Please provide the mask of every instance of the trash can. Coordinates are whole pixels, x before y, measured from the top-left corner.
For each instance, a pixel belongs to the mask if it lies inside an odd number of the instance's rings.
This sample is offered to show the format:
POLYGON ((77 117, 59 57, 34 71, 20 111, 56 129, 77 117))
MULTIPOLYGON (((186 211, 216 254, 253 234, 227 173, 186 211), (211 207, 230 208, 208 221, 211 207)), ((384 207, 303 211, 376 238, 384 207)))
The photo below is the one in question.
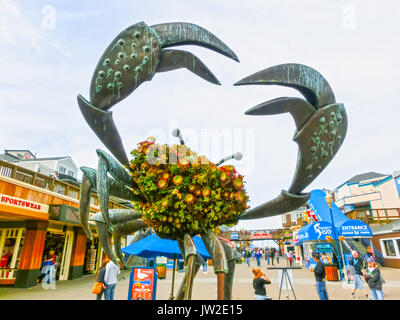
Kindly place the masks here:
POLYGON ((324 265, 326 277, 327 282, 328 281, 339 281, 338 270, 337 265, 331 264, 326 264, 328 265, 324 265))
POLYGON ((184 261, 183 259, 179 259, 177 262, 178 272, 182 272, 186 271, 184 269, 184 261))

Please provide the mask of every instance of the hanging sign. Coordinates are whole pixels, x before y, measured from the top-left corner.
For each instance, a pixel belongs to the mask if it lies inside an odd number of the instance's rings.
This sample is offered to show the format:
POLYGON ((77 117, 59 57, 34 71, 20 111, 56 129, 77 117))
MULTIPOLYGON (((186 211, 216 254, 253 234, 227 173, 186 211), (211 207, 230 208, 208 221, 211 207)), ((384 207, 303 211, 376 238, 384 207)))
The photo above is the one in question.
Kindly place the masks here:
POLYGON ((155 300, 156 294, 156 285, 157 281, 156 274, 156 269, 149 267, 133 267, 130 276, 128 300, 155 300))
POLYGON ((251 237, 252 240, 257 239, 271 239, 272 237, 272 235, 264 232, 256 232, 252 234, 251 237))

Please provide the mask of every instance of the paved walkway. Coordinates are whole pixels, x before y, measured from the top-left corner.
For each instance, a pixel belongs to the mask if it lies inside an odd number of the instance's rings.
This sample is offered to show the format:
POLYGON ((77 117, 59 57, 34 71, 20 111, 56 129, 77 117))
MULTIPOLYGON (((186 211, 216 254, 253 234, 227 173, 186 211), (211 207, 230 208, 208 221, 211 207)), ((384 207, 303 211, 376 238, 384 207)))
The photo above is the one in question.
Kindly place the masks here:
MULTIPOLYGON (((35 287, 26 289, 12 288, 0 288, 0 300, 92 300, 96 298, 91 292, 95 277, 93 274, 79 279, 57 282, 56 289, 43 289, 40 284, 35 287)), ((252 275, 251 268, 256 265, 253 261, 250 268, 245 264, 241 264, 236 266, 235 278, 233 288, 233 300, 244 300, 253 299, 252 275)), ((196 300, 215 300, 217 295, 216 282, 216 277, 211 266, 207 268, 209 273, 205 274, 200 270, 195 280, 192 298, 196 300)), ((298 270, 293 270, 294 286, 295 293, 298 300, 317 300, 318 298, 315 287, 315 283, 313 274, 305 268, 298 270)), ((385 299, 390 300, 400 300, 400 269, 381 268, 386 281, 384 287, 385 299)), ((352 299, 351 294, 351 285, 341 282, 327 282, 327 290, 330 299, 337 300, 347 300, 352 299)), ((278 299, 279 292, 278 279, 278 270, 266 270, 266 262, 262 261, 262 269, 271 280, 272 284, 267 286, 267 295, 274 299, 278 299)), ((126 300, 128 295, 129 277, 130 271, 126 270, 121 272, 121 279, 116 286, 115 299, 126 300)), ((171 287, 172 270, 167 272, 167 279, 157 281, 157 299, 168 299, 171 287)), ((175 292, 178 287, 183 277, 184 273, 176 273, 175 286, 175 292)), ((294 298, 291 291, 283 291, 280 299, 285 299, 287 293, 290 299, 294 298)), ((357 299, 364 299, 362 292, 357 292, 357 299)), ((281 266, 286 266, 286 261, 281 260, 281 266)))

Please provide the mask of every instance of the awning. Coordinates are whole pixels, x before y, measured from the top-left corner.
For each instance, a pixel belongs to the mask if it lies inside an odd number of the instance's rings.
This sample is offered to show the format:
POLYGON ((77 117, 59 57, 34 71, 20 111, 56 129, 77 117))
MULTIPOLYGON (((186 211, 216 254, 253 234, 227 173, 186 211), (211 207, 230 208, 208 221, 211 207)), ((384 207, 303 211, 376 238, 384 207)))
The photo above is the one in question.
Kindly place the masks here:
POLYGON ((333 238, 331 239, 335 239, 333 229, 333 227, 331 223, 324 221, 319 221, 312 224, 306 226, 302 228, 298 231, 298 240, 302 242, 307 241, 319 241, 317 240, 325 241, 327 236, 329 236, 333 238))
MULTIPOLYGON (((156 234, 152 234, 122 249, 122 252, 127 255, 136 255, 142 257, 148 258, 160 256, 164 256, 170 258, 182 258, 182 257, 177 241, 168 239, 163 239, 159 238, 156 234)), ((206 248, 202 240, 199 236, 194 236, 193 238, 194 244, 195 242, 197 252, 205 259, 212 259, 206 248)))

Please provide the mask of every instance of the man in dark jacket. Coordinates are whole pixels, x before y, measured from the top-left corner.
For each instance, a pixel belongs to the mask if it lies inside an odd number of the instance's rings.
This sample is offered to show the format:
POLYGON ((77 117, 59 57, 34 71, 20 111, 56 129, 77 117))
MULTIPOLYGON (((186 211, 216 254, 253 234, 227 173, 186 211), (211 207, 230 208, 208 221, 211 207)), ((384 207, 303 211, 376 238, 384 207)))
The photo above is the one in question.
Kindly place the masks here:
POLYGON ((312 266, 310 269, 313 273, 314 272, 316 283, 317 292, 319 296, 320 300, 328 300, 328 297, 326 289, 325 271, 324 266, 320 260, 320 257, 318 253, 314 252, 312 255, 315 262, 316 262, 316 265, 313 270, 312 266))
POLYGON ((365 267, 364 264, 364 260, 360 257, 357 251, 352 251, 352 257, 349 262, 350 266, 354 267, 354 279, 353 284, 352 297, 355 298, 355 291, 358 289, 362 291, 365 295, 365 296, 368 300, 368 294, 364 288, 362 280, 363 274, 362 269, 366 268, 365 267))

